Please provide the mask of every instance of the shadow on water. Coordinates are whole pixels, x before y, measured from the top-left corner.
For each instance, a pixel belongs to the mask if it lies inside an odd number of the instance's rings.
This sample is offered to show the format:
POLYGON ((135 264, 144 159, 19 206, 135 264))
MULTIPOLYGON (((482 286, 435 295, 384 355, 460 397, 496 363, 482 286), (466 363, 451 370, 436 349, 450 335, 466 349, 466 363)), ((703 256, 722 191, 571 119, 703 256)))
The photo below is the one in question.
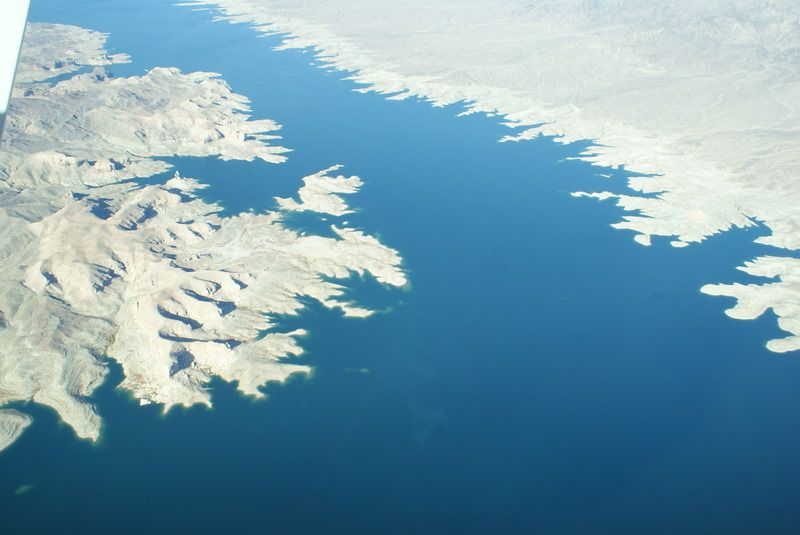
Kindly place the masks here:
MULTIPOLYGON (((614 205, 569 198, 570 190, 623 189, 628 171, 598 169, 573 159, 587 144, 560 145, 543 138, 523 143, 496 143, 508 130, 495 119, 479 115, 457 118, 458 106, 437 109, 414 100, 390 102, 378 95, 354 93, 352 83, 310 65, 308 52, 270 52, 278 37, 258 38, 245 26, 208 22, 212 14, 153 1, 109 1, 102 12, 90 1, 54 2, 34 2, 32 19, 76 23, 111 33, 110 48, 131 53, 135 63, 112 68, 121 77, 158 65, 221 72, 235 91, 252 97, 253 115, 282 123, 281 144, 293 150, 284 165, 183 158, 169 160, 184 174, 209 183, 203 195, 231 212, 274 209, 273 197, 294 195, 304 176, 337 163, 366 181, 361 191, 347 200, 357 211, 346 218, 401 252, 412 283, 410 289, 387 292, 369 279, 348 281, 353 297, 391 310, 366 320, 349 320, 310 301, 302 316, 284 319, 282 327, 308 329, 300 362, 314 367, 314 375, 267 387, 268 401, 243 399, 229 383, 211 382, 215 407, 174 410, 163 418, 158 407, 140 407, 113 387, 122 379, 116 365, 95 400, 106 425, 96 448, 76 440, 48 409, 26 406, 37 422, 0 460, 0 513, 8 533, 50 533, 79 523, 83 532, 249 531, 283 533, 793 533, 799 517, 792 504, 800 497, 798 359, 766 353, 763 342, 779 334, 773 317, 738 323, 721 314, 726 302, 698 294, 702 283, 742 279, 733 268, 766 249, 750 243, 764 229, 754 228, 715 236, 702 246, 674 250, 663 239, 644 249, 607 225, 621 216, 614 205)), ((296 228, 317 232, 324 222, 297 217, 296 228)))

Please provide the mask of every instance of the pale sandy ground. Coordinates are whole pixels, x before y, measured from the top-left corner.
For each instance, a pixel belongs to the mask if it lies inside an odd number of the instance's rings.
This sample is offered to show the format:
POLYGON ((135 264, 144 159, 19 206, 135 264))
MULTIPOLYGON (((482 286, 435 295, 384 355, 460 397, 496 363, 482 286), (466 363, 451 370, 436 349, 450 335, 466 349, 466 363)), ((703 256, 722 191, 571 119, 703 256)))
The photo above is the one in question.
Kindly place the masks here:
MULTIPOLYGON (((506 140, 522 140, 541 134, 560 136, 561 141, 588 139, 599 143, 584 159, 606 166, 624 165, 637 172, 659 176, 632 178, 628 196, 602 192, 597 198, 614 200, 627 212, 614 227, 634 231, 637 242, 646 245, 656 236, 668 237, 677 248, 699 242, 717 233, 762 222, 770 232, 758 242, 790 250, 800 249, 800 4, 794 0, 600 0, 466 0, 439 2, 424 0, 203 0, 185 5, 219 7, 225 20, 253 23, 258 31, 288 33, 285 47, 315 47, 327 66, 354 72, 352 78, 394 98, 420 96, 439 106, 466 100, 471 110, 502 114, 516 130, 506 140)), ((800 349, 800 308, 795 297, 800 291, 800 264, 775 252, 775 256, 757 258, 741 269, 750 274, 776 276, 778 280, 761 285, 708 285, 702 292, 736 297, 740 304, 730 315, 749 319, 772 307, 789 337, 768 343, 769 349, 782 352, 800 349)))
MULTIPOLYGON (((262 397, 259 387, 309 369, 285 359, 303 352, 298 340, 306 331, 282 329, 279 315, 296 315, 303 307, 302 298, 312 298, 351 317, 366 317, 372 312, 344 298, 348 277, 369 275, 386 286, 406 285, 399 254, 360 230, 333 224, 334 237, 299 234, 282 224, 283 210, 220 217, 220 207, 199 198, 200 182, 177 175, 164 184, 141 187, 122 180, 169 171, 169 165, 156 158, 173 155, 216 156, 224 159, 284 161, 286 149, 274 144, 279 126, 270 120, 251 120, 246 97, 233 93, 217 75, 156 68, 139 77, 112 78, 101 67, 128 60, 124 55, 108 56, 103 49, 106 35, 66 25, 30 25, 0 157, 0 404, 31 401, 52 407, 79 437, 96 440, 102 423, 90 397, 106 376, 108 358, 118 361, 126 375, 121 385, 142 403, 161 403, 165 411, 175 405, 212 404, 206 384, 215 376, 236 384, 243 394, 262 397), (97 68, 51 85, 46 79, 79 69, 86 64, 97 68)), ((355 193, 362 182, 358 177, 332 176, 336 166, 306 178, 298 194, 300 201, 280 200, 289 209, 316 210, 335 215, 350 211, 341 195, 355 193)), ((0 410, 0 450, 14 441, 32 420, 18 411, 0 410)))

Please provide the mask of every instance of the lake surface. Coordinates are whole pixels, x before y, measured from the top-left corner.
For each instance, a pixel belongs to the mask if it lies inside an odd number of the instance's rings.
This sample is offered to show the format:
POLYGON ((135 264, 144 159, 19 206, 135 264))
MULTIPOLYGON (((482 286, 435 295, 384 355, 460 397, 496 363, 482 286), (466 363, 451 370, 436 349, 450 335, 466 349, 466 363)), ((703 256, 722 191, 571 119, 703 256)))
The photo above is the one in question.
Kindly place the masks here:
MULTIPOLYGON (((367 320, 348 320, 311 302, 306 313, 285 323, 308 328, 303 361, 316 367, 313 376, 268 388, 270 400, 257 402, 239 396, 230 384, 213 382, 215 409, 175 410, 163 417, 158 407, 141 407, 113 387, 122 379, 116 366, 96 399, 105 424, 100 444, 81 442, 49 411, 30 404, 36 423, 0 459, 0 532, 5 533, 239 533, 796 533, 800 492, 800 355, 777 356, 763 349, 764 341, 779 334, 773 317, 738 323, 721 313, 729 302, 697 293, 703 283, 742 280, 733 267, 767 249, 750 243, 757 230, 733 232, 679 251, 660 241, 645 249, 608 225, 620 216, 615 206, 568 197, 574 189, 622 189, 626 171, 614 169, 609 180, 587 164, 570 160, 583 146, 563 146, 546 139, 523 143, 496 143, 509 130, 481 114, 457 119, 458 107, 437 109, 418 101, 393 102, 376 95, 355 93, 351 82, 315 67, 311 53, 271 50, 279 38, 260 38, 245 25, 209 22, 212 14, 155 0, 102 2, 41 0, 34 2, 31 20, 76 24, 111 33, 110 50, 129 52, 135 62, 110 69, 118 75, 138 74, 155 65, 220 72, 236 92, 251 97, 254 116, 277 119, 290 160, 280 165, 181 158, 173 160, 183 174, 211 184, 204 194, 231 212, 272 209, 274 196, 291 196, 303 176, 337 163, 366 180, 361 192, 347 199, 359 211, 345 218, 402 252, 411 281, 409 290, 387 291, 371 280, 355 283, 357 299, 386 311, 367 320)), ((295 221, 297 228, 323 229, 326 223, 306 214, 295 221)))

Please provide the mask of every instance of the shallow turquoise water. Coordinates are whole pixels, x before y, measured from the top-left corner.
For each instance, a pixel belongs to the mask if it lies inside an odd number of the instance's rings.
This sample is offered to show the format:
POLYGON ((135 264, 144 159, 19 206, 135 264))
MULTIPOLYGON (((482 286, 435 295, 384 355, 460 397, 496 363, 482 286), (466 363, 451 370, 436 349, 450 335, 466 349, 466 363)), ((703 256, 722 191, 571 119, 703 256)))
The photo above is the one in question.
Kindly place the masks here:
MULTIPOLYGON (((247 27, 208 22, 210 15, 152 0, 103 2, 42 0, 34 3, 32 19, 79 24, 112 33, 110 48, 131 53, 135 63, 112 68, 123 76, 157 65, 221 72, 234 90, 252 97, 254 114, 283 123, 283 144, 295 150, 285 165, 174 159, 182 174, 210 182, 206 195, 231 211, 271 208, 273 197, 293 194, 302 176, 339 162, 367 183, 349 202, 360 211, 345 218, 401 251, 413 285, 408 291, 386 291, 370 280, 354 283, 356 298, 392 310, 365 321, 347 320, 312 303, 304 316, 287 321, 310 329, 303 361, 316 366, 314 377, 271 388, 267 403, 240 398, 229 384, 214 382, 215 409, 176 410, 164 418, 155 407, 141 408, 113 388, 120 378, 117 369, 96 398, 106 424, 100 445, 81 443, 48 411, 30 405, 37 422, 0 460, 0 515, 4 533, 52 533, 66 529, 90 533, 188 532, 347 533, 794 533, 797 520, 800 393, 800 357, 778 357, 763 350, 764 341, 777 333, 773 318, 737 323, 721 314, 726 301, 699 295, 702 283, 736 279, 733 267, 766 249, 750 244, 755 231, 731 233, 679 251, 661 243, 646 249, 607 225, 619 216, 613 206, 572 199, 568 191, 610 187, 590 166, 563 159, 581 150, 544 140, 520 144, 495 143, 507 129, 480 115, 456 119, 457 110, 351 92, 353 84, 310 65, 310 54, 269 50, 278 40, 258 38, 247 27), (13 495, 21 485, 34 485, 26 494, 13 495)), ((319 229, 322 222, 304 217, 297 227, 319 229)), ((625 171, 615 171, 610 188, 622 188, 625 171)))

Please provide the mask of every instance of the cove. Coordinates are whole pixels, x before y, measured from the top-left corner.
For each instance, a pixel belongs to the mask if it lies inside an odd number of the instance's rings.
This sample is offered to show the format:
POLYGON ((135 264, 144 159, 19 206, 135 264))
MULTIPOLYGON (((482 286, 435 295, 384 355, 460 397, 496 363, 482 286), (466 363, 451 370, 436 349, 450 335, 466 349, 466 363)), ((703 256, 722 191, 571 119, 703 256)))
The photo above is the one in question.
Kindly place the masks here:
MULTIPOLYGON (((180 158, 171 160, 182 174, 210 184, 203 194, 231 213, 274 208, 273 197, 292 195, 303 176, 338 163, 365 180, 363 189, 347 201, 358 211, 342 218, 377 235, 403 255, 412 285, 405 291, 387 291, 368 279, 356 285, 360 302, 386 310, 367 320, 348 320, 311 302, 301 318, 286 318, 285 326, 308 328, 302 362, 315 366, 314 376, 267 388, 269 400, 256 402, 239 396, 231 385, 214 381, 214 409, 175 410, 163 417, 158 407, 141 407, 113 388, 122 379, 116 366, 96 398, 106 426, 98 446, 78 441, 48 410, 26 405, 37 421, 0 459, 0 520, 3 533, 51 533, 79 528, 84 533, 198 532, 317 533, 791 533, 798 520, 800 431, 795 423, 800 412, 800 356, 767 353, 762 344, 778 333, 773 317, 741 323, 722 315, 727 302, 698 294, 703 283, 744 279, 732 268, 767 249, 751 243, 758 229, 728 233, 678 251, 658 239, 650 249, 634 244, 629 234, 608 227, 619 215, 615 206, 570 198, 573 189, 623 189, 626 170, 601 170, 571 159, 587 145, 562 146, 547 138, 524 143, 496 143, 508 131, 497 119, 478 115, 458 118, 461 107, 435 108, 420 101, 388 101, 380 95, 357 93, 343 74, 318 69, 310 52, 272 50, 280 38, 260 38, 246 26, 210 22, 214 14, 154 0, 93 2, 44 0, 34 3, 31 20, 75 24, 110 33, 109 50, 129 52, 134 62, 110 69, 125 77, 158 65, 220 72, 235 91, 251 98, 254 116, 281 122, 281 144, 293 150, 283 165, 180 158)), ((303 216, 293 222, 298 228, 321 229, 331 222, 303 216)))

